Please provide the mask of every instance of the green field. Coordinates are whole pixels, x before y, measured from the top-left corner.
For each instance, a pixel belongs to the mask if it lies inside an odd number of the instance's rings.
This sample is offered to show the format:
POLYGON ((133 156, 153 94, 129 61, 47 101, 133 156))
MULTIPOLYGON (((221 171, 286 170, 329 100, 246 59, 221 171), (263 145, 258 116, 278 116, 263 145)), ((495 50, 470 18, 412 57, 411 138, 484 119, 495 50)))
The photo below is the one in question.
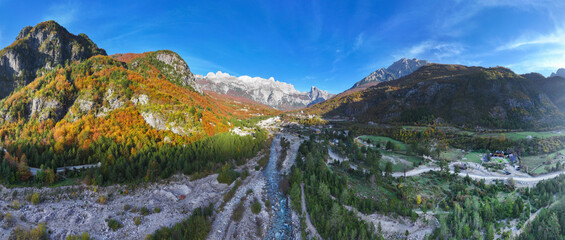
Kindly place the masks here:
POLYGON ((459 149, 451 148, 449 148, 446 152, 442 152, 441 157, 441 158, 446 160, 453 161, 471 162, 480 163, 482 162, 481 158, 484 157, 485 153, 477 152, 464 152, 459 149))
POLYGON ((388 137, 378 136, 372 136, 364 135, 359 137, 361 140, 366 141, 369 139, 374 140, 372 141, 380 143, 380 146, 384 147, 388 141, 391 141, 394 145, 397 151, 406 151, 407 148, 405 143, 398 141, 388 137))
POLYGON ((528 167, 528 169, 532 170, 535 170, 531 172, 534 174, 544 174, 549 172, 544 168, 549 167, 553 167, 558 163, 556 162, 561 162, 565 160, 565 149, 550 154, 546 154, 531 156, 521 157, 522 163, 528 167), (546 165, 542 164, 548 161, 552 161, 552 163, 548 165, 546 165), (536 170, 533 169, 537 167, 540 166, 539 168, 535 169, 536 170))
POLYGON ((381 159, 380 165, 381 169, 385 169, 386 165, 386 164, 390 159, 391 158, 395 159, 396 165, 394 162, 393 165, 393 172, 401 172, 405 169, 410 170, 414 168, 414 162, 418 163, 422 161, 423 160, 417 157, 401 154, 393 153, 385 151, 380 151, 383 156, 381 159))

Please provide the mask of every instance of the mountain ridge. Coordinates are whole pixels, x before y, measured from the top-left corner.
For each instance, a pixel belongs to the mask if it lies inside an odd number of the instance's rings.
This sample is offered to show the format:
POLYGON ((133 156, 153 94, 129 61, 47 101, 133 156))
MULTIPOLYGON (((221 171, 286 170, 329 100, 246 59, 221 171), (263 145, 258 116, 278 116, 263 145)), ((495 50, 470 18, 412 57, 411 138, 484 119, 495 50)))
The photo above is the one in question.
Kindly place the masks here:
POLYGON ((326 117, 343 117, 350 116, 360 121, 368 121, 388 123, 395 122, 406 124, 432 123, 436 122, 452 124, 459 126, 474 126, 506 129, 548 127, 563 123, 563 114, 550 98, 531 80, 518 75, 506 68, 499 67, 495 68, 469 67, 461 65, 429 64, 402 78, 381 83, 365 90, 347 95, 335 97, 326 102, 309 107, 305 112, 322 115, 326 117))
POLYGON ((226 95, 230 95, 236 97, 244 97, 259 103, 270 106, 276 109, 283 110, 294 110, 327 100, 334 95, 312 86, 309 92, 301 92, 295 89, 293 85, 288 83, 277 81, 272 77, 267 79, 259 77, 240 76, 238 77, 219 71, 215 73, 210 72, 206 76, 195 74, 196 81, 202 89, 226 95))

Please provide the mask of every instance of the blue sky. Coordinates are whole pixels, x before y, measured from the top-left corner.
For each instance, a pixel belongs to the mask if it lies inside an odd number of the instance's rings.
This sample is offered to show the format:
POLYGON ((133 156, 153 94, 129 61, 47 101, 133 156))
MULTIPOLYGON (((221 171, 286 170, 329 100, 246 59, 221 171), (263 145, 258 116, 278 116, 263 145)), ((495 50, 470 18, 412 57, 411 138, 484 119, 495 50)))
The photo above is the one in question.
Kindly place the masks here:
POLYGON ((23 27, 54 19, 74 34, 85 33, 109 53, 140 52, 169 49, 179 53, 187 62, 193 72, 199 74, 220 71, 236 75, 260 76, 294 84, 298 90, 305 91, 313 85, 333 93, 344 91, 376 69, 387 66, 401 57, 425 59, 434 62, 486 66, 506 66, 519 73, 538 72, 547 75, 559 68, 565 68, 565 0, 433 0, 393 1, 389 0, 345 1, 322 0, 318 1, 249 1, 245 0, 229 1, 76 1, 68 0, 40 1, 0 0, 0 48, 9 45, 23 27))

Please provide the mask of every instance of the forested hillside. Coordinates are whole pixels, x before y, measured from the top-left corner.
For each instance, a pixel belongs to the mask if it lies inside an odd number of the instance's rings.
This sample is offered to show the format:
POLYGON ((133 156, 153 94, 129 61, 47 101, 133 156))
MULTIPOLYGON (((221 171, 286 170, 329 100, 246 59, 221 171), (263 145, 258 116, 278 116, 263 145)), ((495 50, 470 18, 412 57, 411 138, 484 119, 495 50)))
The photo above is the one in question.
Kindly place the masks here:
POLYGON ((364 122, 373 122, 415 124, 446 123, 469 128, 481 127, 513 129, 536 128, 546 128, 555 127, 563 123, 564 116, 554 99, 549 97, 537 82, 518 75, 508 69, 500 67, 494 68, 470 67, 458 65, 431 64, 422 67, 410 75, 399 79, 381 83, 364 91, 334 98, 309 108, 304 112, 322 115, 328 117, 351 117, 364 122))
MULTIPOLYGON (((251 130, 256 135, 240 136, 223 133, 236 126, 252 126, 239 119, 277 113, 272 108, 207 97, 197 92, 188 84, 186 76, 172 75, 162 70, 172 69, 166 62, 158 60, 155 56, 168 55, 181 60, 174 52, 160 51, 144 55, 129 65, 105 56, 97 56, 82 62, 76 62, 51 71, 4 99, 0 103, 0 135, 5 153, 3 168, 7 174, 3 174, 4 181, 13 183, 32 179, 28 166, 49 169, 66 166, 102 162, 103 167, 90 174, 93 182, 98 184, 145 178, 153 179, 181 171, 190 174, 197 172, 212 172, 227 160, 248 157, 261 148, 267 134, 258 130, 251 130)), ((41 182, 45 179, 35 179, 41 182)))

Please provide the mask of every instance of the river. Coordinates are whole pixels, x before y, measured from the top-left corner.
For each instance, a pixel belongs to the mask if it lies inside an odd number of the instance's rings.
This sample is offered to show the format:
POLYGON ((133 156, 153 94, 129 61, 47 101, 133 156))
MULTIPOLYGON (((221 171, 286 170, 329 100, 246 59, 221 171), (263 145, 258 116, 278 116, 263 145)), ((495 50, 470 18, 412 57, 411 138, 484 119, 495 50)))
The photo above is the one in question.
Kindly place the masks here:
POLYGON ((271 151, 268 163, 263 173, 267 182, 266 187, 268 199, 272 202, 273 217, 265 239, 293 239, 293 229, 291 213, 287 198, 281 191, 279 187, 279 182, 281 179, 281 175, 277 168, 277 161, 280 155, 280 137, 278 134, 275 139, 272 140, 271 151))

